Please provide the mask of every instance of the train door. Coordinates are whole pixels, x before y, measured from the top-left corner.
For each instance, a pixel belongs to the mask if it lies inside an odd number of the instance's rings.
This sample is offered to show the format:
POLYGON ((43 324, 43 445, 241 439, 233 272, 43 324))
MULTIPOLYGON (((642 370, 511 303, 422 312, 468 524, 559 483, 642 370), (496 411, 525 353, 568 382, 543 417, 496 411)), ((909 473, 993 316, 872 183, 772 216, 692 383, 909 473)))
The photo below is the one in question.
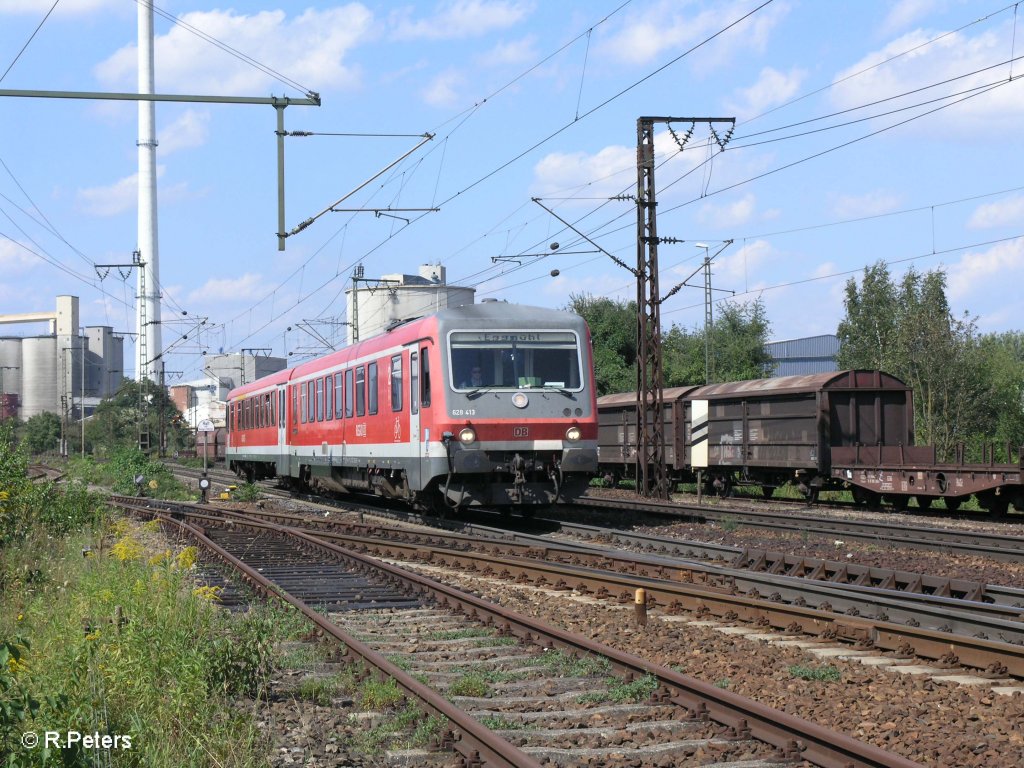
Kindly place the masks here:
POLYGON ((421 471, 423 454, 420 430, 420 357, 415 348, 410 353, 409 398, 410 423, 409 428, 409 441, 413 451, 413 461, 416 468, 415 472, 417 476, 409 479, 417 488, 421 487, 421 471))
POLYGON ((278 429, 277 470, 278 475, 288 474, 287 459, 288 461, 287 440, 287 413, 286 409, 287 401, 286 385, 282 384, 278 386, 277 397, 277 425, 278 429))

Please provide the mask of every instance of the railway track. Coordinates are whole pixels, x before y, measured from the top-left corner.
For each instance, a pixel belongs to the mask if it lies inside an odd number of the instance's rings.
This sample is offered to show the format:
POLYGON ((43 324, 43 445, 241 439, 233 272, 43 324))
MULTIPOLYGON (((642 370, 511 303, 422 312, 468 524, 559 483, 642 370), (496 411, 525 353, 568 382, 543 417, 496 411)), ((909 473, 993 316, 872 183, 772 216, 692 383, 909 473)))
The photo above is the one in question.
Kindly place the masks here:
POLYGON ((464 765, 535 766, 544 764, 675 765, 693 755, 723 766, 774 766, 802 759, 821 766, 911 766, 910 761, 661 666, 544 623, 287 525, 223 515, 220 511, 162 503, 160 510, 141 500, 120 498, 114 503, 194 538, 232 568, 256 591, 277 596, 296 607, 323 632, 343 644, 346 659, 359 659, 396 683, 426 711, 447 720, 441 741, 461 753, 464 765), (489 669, 494 687, 487 696, 451 694, 451 675, 486 677, 489 669), (342 610, 319 614, 294 594, 304 590, 342 610), (558 649, 559 664, 589 664, 568 680, 563 669, 550 670, 550 650, 558 649), (367 607, 368 582, 381 585, 367 607), (349 585, 357 578, 356 600, 350 588, 333 586, 335 582, 349 585), (515 670, 515 676, 501 679, 506 670, 515 670), (338 565, 351 576, 339 578, 338 565))
POLYGON ((1024 538, 1017 536, 923 526, 919 523, 908 525, 868 520, 855 520, 799 514, 730 508, 724 509, 702 505, 658 502, 647 500, 634 502, 594 497, 587 497, 568 508, 611 510, 621 512, 624 518, 639 513, 655 515, 663 519, 682 519, 805 533, 848 538, 875 543, 961 554, 977 555, 1014 562, 1024 562, 1024 538))

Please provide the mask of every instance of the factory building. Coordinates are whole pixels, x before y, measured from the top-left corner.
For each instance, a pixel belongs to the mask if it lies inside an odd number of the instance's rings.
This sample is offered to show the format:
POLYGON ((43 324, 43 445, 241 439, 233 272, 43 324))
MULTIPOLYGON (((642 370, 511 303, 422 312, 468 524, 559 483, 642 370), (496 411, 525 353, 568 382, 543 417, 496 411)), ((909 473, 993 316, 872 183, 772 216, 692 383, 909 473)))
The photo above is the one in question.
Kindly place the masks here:
POLYGON ((123 338, 108 326, 79 327, 79 297, 63 295, 57 297, 55 311, 0 315, 0 324, 49 323, 48 334, 33 336, 0 336, 0 418, 18 418, 25 420, 41 413, 48 412, 79 419, 91 412, 102 398, 113 395, 123 379, 123 338))
POLYGON ((776 377, 831 372, 838 370, 836 359, 840 345, 837 335, 825 334, 816 336, 780 341, 771 342, 766 345, 766 350, 771 359, 769 366, 769 376, 776 377))
POLYGON ((451 307, 474 304, 475 288, 447 285, 444 265, 420 265, 419 275, 389 274, 377 279, 364 278, 361 266, 357 267, 353 279, 353 286, 346 290, 347 304, 348 343, 378 335, 396 323, 430 314, 451 307))

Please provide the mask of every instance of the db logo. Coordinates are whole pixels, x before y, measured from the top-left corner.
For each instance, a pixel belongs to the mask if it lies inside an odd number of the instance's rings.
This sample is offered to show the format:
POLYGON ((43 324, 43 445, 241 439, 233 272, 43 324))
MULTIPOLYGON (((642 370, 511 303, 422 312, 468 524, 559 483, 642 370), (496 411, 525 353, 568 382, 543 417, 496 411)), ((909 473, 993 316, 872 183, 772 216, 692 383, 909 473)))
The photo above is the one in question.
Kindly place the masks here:
POLYGON ((525 426, 518 426, 513 428, 513 436, 517 438, 524 438, 529 436, 529 428, 525 426))

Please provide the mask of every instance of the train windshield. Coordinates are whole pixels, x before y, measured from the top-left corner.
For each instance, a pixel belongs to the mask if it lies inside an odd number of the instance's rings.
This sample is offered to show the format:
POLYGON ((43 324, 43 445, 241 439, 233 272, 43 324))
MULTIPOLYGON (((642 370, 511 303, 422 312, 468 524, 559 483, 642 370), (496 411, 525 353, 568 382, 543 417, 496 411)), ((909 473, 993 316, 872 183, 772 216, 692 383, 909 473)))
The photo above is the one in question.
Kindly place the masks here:
POLYGON ((566 331, 460 331, 449 334, 451 369, 453 388, 457 390, 547 388, 574 391, 581 391, 582 385, 579 346, 577 334, 566 331))

